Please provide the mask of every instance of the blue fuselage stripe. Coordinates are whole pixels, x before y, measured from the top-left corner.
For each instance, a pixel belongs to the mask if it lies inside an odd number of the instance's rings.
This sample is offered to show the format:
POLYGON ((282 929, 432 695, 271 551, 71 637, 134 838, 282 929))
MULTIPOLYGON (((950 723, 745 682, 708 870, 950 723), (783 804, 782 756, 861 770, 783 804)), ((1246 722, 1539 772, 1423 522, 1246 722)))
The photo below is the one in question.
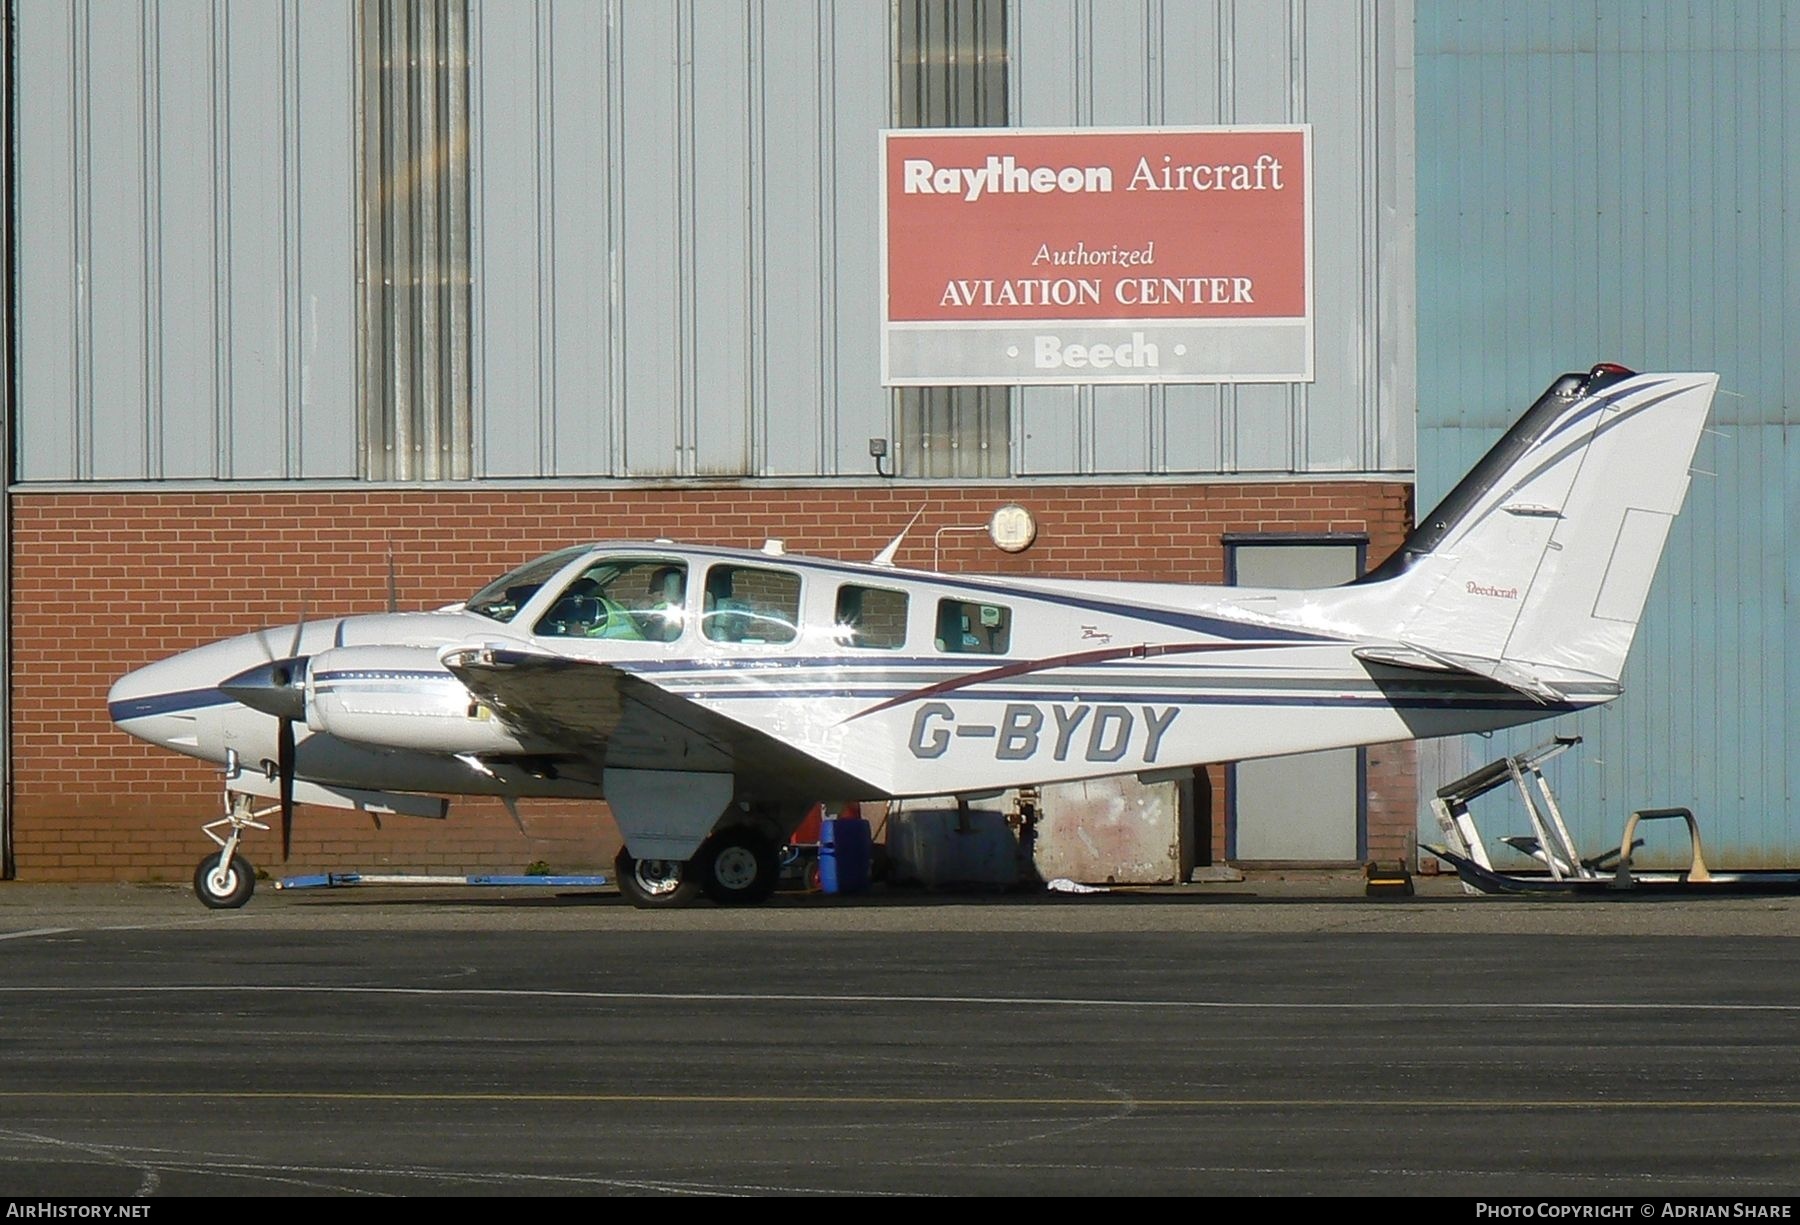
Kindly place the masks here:
POLYGON ((157 694, 109 703, 109 717, 116 723, 132 719, 182 713, 216 706, 236 704, 215 686, 214 688, 157 694))
MULTIPOLYGON (((1474 693, 1396 694, 1392 698, 1315 694, 1238 694, 1171 692, 1166 690, 1097 692, 1089 690, 1070 700, 1085 703, 1154 703, 1194 706, 1242 707, 1246 706, 1356 708, 1510 710, 1551 712, 1580 709, 1579 703, 1544 704, 1503 694, 1483 695, 1474 693)), ((752 689, 730 692, 711 690, 673 691, 691 700, 880 699, 901 696, 908 690, 868 687, 797 689, 752 689)), ((181 713, 233 703, 216 689, 156 695, 113 703, 108 708, 114 723, 140 718, 181 713)), ((1052 700, 1043 692, 1029 689, 962 694, 962 701, 1009 701, 1041 703, 1052 700)))
MULTIPOLYGON (((1510 692, 1486 694, 1474 692, 1355 697, 1339 694, 1232 694, 1158 690, 1121 692, 1082 691, 1078 697, 1058 698, 1041 690, 964 691, 953 700, 963 702, 998 701, 1044 704, 1153 703, 1193 706, 1268 706, 1330 708, 1359 708, 1503 710, 1530 710, 1548 713, 1581 709, 1581 703, 1542 703, 1510 692)), ((908 691, 871 689, 763 689, 722 692, 715 690, 674 690, 670 692, 691 700, 725 701, 845 698, 869 699, 904 696, 908 691)))

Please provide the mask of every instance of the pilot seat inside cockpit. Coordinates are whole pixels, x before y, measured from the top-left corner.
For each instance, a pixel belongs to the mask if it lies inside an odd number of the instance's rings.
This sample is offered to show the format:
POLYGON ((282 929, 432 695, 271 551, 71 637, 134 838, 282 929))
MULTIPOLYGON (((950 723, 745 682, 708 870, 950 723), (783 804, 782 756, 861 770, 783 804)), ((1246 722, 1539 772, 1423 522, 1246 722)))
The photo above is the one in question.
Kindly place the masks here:
POLYGON ((603 595, 600 584, 591 577, 582 577, 573 582, 537 627, 537 633, 548 636, 604 638, 642 640, 644 636, 631 614, 619 604, 603 595))
POLYGON ((652 641, 671 642, 681 635, 685 600, 685 571, 681 566, 665 565, 655 570, 650 579, 648 587, 649 606, 639 615, 644 637, 652 641))
POLYGON ((727 567, 715 566, 707 575, 704 597, 703 623, 706 637, 716 641, 736 642, 743 639, 749 621, 750 609, 748 604, 734 597, 733 571, 727 567))

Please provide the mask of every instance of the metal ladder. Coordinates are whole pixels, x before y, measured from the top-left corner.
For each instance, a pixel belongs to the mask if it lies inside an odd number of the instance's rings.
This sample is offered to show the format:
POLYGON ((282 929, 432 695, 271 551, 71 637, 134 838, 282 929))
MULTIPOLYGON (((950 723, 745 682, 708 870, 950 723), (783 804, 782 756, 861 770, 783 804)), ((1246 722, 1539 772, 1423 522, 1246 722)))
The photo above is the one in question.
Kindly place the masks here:
MULTIPOLYGON (((1573 842, 1553 792, 1541 769, 1543 764, 1580 743, 1581 736, 1558 736, 1526 752, 1500 758, 1438 789, 1431 804, 1449 849, 1489 871, 1494 871, 1478 829, 1468 809, 1469 802, 1511 781, 1517 788, 1533 830, 1534 835, 1505 838, 1504 842, 1544 863, 1554 881, 1599 879, 1596 869, 1584 862, 1573 842), (1534 800, 1532 781, 1539 796, 1534 800)), ((1464 881, 1463 891, 1473 894, 1481 891, 1464 881)))

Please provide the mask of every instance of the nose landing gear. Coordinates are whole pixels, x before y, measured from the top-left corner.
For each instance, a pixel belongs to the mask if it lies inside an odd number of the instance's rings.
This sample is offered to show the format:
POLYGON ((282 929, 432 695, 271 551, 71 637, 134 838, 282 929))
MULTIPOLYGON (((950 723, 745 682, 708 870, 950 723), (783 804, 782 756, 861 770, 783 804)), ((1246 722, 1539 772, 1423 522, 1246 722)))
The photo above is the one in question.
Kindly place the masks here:
POLYGON ((194 875, 195 892, 200 901, 210 909, 236 909, 246 904, 254 892, 255 872, 249 861, 236 851, 245 829, 269 830, 271 826, 261 819, 279 813, 279 805, 259 810, 253 808, 251 796, 227 791, 228 811, 226 816, 203 826, 203 832, 220 848, 218 853, 208 855, 199 862, 194 875), (222 828, 228 829, 228 833, 220 834, 222 828))

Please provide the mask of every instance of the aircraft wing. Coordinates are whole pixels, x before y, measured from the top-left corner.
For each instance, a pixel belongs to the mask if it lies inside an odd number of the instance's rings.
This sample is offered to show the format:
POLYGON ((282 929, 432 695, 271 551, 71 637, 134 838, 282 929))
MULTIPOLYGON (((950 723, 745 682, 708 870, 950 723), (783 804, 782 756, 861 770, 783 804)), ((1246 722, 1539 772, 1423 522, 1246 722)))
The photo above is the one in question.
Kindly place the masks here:
POLYGON ((667 770, 731 774, 750 781, 759 793, 811 801, 821 795, 879 794, 879 789, 848 775, 781 740, 668 691, 631 672, 600 661, 496 647, 456 647, 442 652, 441 663, 512 732, 551 745, 600 769, 667 770))

